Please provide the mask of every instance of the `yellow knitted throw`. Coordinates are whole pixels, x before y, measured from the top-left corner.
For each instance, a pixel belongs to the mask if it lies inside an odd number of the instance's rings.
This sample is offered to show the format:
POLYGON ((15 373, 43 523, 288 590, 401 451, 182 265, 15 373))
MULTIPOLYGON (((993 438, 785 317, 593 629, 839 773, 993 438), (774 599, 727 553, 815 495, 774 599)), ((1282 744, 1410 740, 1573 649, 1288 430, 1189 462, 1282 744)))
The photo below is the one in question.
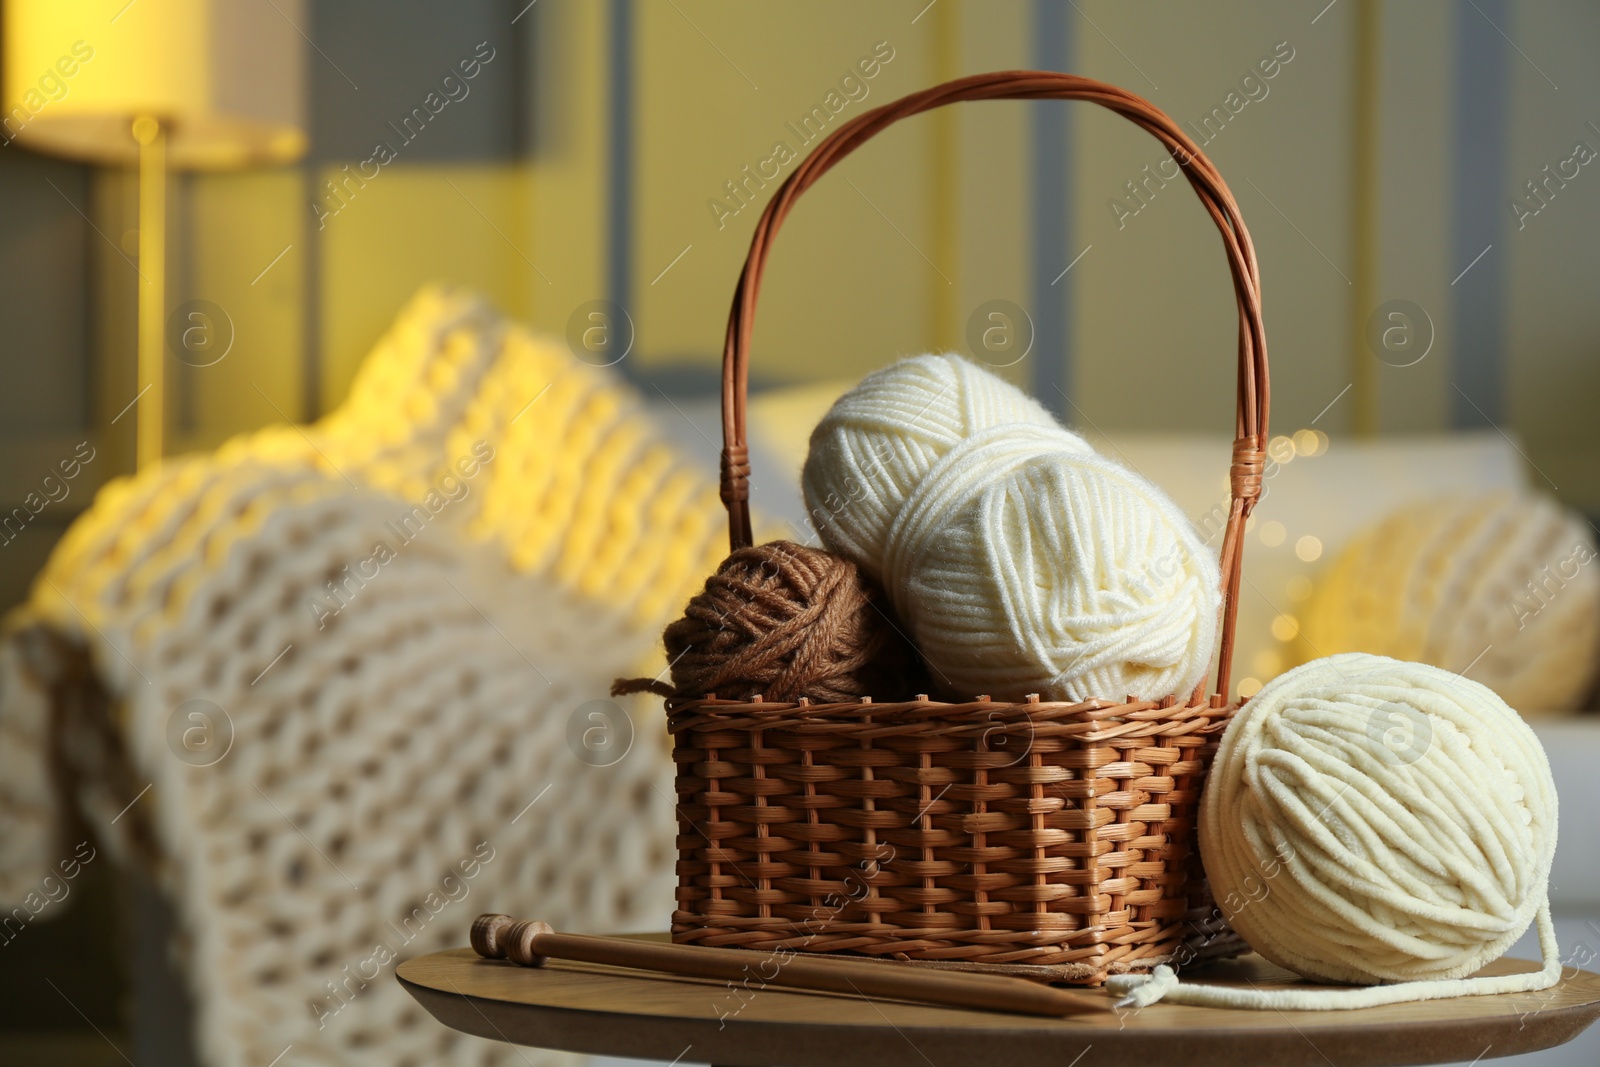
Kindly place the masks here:
POLYGON ((411 1056, 448 1064, 523 1063, 517 1050, 431 1027, 390 975, 394 958, 460 944, 476 911, 522 909, 579 929, 657 926, 672 904, 670 765, 656 707, 634 704, 632 751, 593 756, 571 739, 593 733, 583 706, 658 652, 659 630, 725 554, 715 482, 668 448, 619 379, 506 322, 473 295, 430 287, 412 301, 367 361, 346 404, 315 426, 265 429, 108 485, 60 544, 0 643, 0 905, 20 904, 72 849, 47 756, 65 737, 71 796, 106 852, 148 865, 176 906, 204 1061, 228 1067, 284 1061, 387 1065, 411 1056), (103 714, 55 695, 101 691, 111 703, 103 714), (228 748, 211 752, 189 746, 225 728, 228 748))

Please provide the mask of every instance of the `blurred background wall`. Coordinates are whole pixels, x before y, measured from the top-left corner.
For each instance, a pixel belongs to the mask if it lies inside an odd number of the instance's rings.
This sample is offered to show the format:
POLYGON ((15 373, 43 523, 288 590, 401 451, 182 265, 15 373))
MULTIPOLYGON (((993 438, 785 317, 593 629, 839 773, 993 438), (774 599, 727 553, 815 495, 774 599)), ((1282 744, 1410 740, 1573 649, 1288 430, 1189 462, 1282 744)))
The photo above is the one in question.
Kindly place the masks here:
MULTIPOLYGON (((433 278, 478 286, 509 312, 559 336, 602 300, 634 343, 618 367, 649 395, 698 398, 713 389, 728 300, 756 215, 814 130, 941 79, 1004 67, 1049 67, 1105 79, 1145 95, 1187 125, 1230 181, 1261 252, 1274 373, 1275 428, 1316 427, 1335 437, 1496 428, 1515 439, 1537 482, 1592 515, 1600 511, 1600 299, 1600 170, 1576 161, 1600 146, 1600 8, 1580 2, 1309 0, 1289 4, 928 0, 752 6, 728 0, 315 0, 309 5, 312 153, 302 165, 273 171, 174 177, 171 309, 208 300, 233 341, 226 359, 205 368, 170 360, 169 452, 208 448, 245 429, 313 418, 340 402, 362 357, 408 295, 433 278), (1367 326, 1390 301, 1405 301, 1423 359, 1378 359, 1367 326), (481 64, 467 94, 433 112, 444 75, 466 58, 481 64)), ((1215 230, 1180 180, 1162 179, 1157 144, 1120 118, 1080 104, 975 104, 894 127, 806 198, 777 243, 758 320, 756 378, 767 385, 854 376, 901 353, 964 347, 991 300, 1019 306, 1036 333, 1029 355, 1004 371, 1086 430, 1226 433, 1231 423, 1234 313, 1215 230)), ((80 441, 96 451, 69 493, 0 547, 0 603, 17 604, 54 542, 102 482, 133 467, 134 175, 48 160, 9 144, 0 153, 0 317, 0 506, 9 514, 80 441)), ((0 1012, 82 1025, 30 985, 0 1012)), ((27 951, 68 953, 82 932, 62 930, 27 951)))
MULTIPOLYGON (((1195 132, 1236 190, 1261 252, 1274 365, 1275 426, 1392 434, 1499 425, 1568 503, 1600 510, 1596 272, 1600 203, 1586 165, 1568 182, 1558 176, 1579 141, 1599 146, 1596 66, 1586 60, 1600 12, 1586 4, 1312 2, 1294 5, 993 2, 820 3, 755 10, 733 2, 349 1, 310 5, 313 153, 294 169, 175 178, 172 308, 207 299, 225 312, 235 338, 228 358, 205 369, 171 361, 170 451, 207 448, 244 429, 328 410, 402 300, 430 278, 481 287, 508 311, 558 335, 587 302, 607 299, 627 308, 637 339, 620 368, 648 390, 693 394, 714 377, 729 292, 774 170, 777 144, 804 153, 802 117, 843 100, 836 122, 935 79, 1008 66, 1053 66, 1116 82, 1148 96, 1195 132), (1410 300, 1432 321, 1432 351, 1413 367, 1376 361, 1360 336, 1372 312, 1389 300, 1410 300), (451 67, 478 52, 490 56, 464 98, 403 128, 451 67), (379 142, 394 155, 362 179, 379 142)), ((970 319, 987 300, 1006 299, 1028 311, 1038 335, 1031 354, 1008 371, 1072 419, 1104 430, 1225 431, 1231 399, 1232 310, 1214 230, 1180 180, 1162 182, 1155 143, 1127 122, 1088 106, 975 104, 893 128, 808 196, 779 240, 759 318, 757 372, 764 383, 855 375, 900 353, 965 345, 970 319)), ((115 419, 132 397, 133 176, 49 161, 12 146, 0 155, 5 319, 2 501, 19 502, 55 459, 87 436, 98 452, 87 474, 102 481, 131 463, 132 418, 115 419)), ((54 537, 91 495, 82 482, 0 558, 0 598, 15 603, 54 537)))

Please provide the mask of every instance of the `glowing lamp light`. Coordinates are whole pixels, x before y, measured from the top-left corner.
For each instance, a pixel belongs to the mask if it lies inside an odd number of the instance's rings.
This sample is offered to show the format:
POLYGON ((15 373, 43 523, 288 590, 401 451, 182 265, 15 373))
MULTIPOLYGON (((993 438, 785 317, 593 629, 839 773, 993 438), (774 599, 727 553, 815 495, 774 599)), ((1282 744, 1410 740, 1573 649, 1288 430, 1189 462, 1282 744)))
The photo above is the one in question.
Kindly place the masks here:
POLYGON ((6 139, 50 155, 91 163, 132 165, 138 161, 141 147, 131 128, 135 118, 150 117, 165 130, 167 165, 177 169, 220 170, 294 162, 306 152, 304 40, 295 25, 305 25, 304 0, 278 0, 274 3, 223 0, 7 0, 4 24, 4 132, 6 139))
POLYGON ((294 162, 308 149, 305 128, 304 0, 7 0, 4 9, 1 138, 40 152, 80 162, 139 166, 139 305, 137 455, 141 469, 159 458, 163 448, 166 185, 168 169, 220 170, 294 162))

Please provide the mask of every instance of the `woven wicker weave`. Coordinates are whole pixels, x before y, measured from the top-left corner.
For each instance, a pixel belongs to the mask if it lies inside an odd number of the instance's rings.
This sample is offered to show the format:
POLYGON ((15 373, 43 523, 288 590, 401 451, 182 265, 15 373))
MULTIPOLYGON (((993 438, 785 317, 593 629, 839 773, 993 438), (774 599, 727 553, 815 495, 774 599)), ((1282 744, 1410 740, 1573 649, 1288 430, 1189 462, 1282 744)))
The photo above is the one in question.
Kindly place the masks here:
POLYGON ((1212 909, 1194 845, 1194 815, 1217 738, 1234 708, 1226 705, 1244 523, 1259 495, 1269 392, 1255 253, 1235 201, 1213 166, 1168 116, 1133 94, 1093 80, 1051 72, 1015 71, 973 76, 918 92, 859 116, 823 140, 776 192, 756 228, 728 323, 724 364, 723 495, 734 548, 750 544, 745 410, 749 345, 760 282, 772 239, 796 199, 840 159, 898 119, 954 102, 991 99, 1074 99, 1099 103, 1147 129, 1169 148, 1222 234, 1239 308, 1238 407, 1231 479, 1232 501, 1222 549, 1223 623, 1216 696, 1197 691, 1155 702, 1116 698, 1078 703, 904 700, 909 694, 878 694, 896 701, 821 705, 690 699, 668 701, 681 821, 675 941, 763 950, 859 953, 877 957, 1012 970, 1058 980, 1097 984, 1109 974, 1237 951, 1243 946, 1212 909))

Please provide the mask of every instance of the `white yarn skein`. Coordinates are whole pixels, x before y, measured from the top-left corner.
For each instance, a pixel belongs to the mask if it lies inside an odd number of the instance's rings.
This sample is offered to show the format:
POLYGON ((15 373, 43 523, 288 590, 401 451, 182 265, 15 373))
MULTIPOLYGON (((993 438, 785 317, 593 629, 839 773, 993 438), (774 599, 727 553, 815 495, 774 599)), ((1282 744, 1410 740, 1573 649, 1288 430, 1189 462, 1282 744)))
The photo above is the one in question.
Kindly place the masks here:
POLYGON ((879 578, 887 533, 905 501, 934 464, 966 437, 994 427, 1024 425, 1054 429, 1063 439, 1063 448, 1091 455, 1090 445, 1063 429, 1039 403, 1003 379, 954 354, 929 354, 902 360, 867 376, 835 403, 813 431, 801 482, 811 520, 828 548, 852 559, 874 578, 879 578))
POLYGON ((1548 903, 1548 879, 1556 843, 1557 799, 1547 757, 1528 724, 1487 687, 1434 667, 1351 652, 1314 661, 1275 679, 1248 702, 1229 724, 1206 785, 1200 813, 1200 847, 1211 886, 1232 926, 1263 956, 1308 978, 1365 985, 1365 989, 1250 989, 1180 984, 1169 967, 1151 976, 1117 976, 1108 984, 1133 1007, 1161 1000, 1204 1006, 1320 1010, 1549 988, 1560 979, 1561 965, 1548 903), (1495 977, 1466 978, 1501 955, 1535 921, 1545 966, 1537 972, 1495 977))
POLYGON ((1200 683, 1210 666, 1221 606, 1219 569, 1180 510, 1156 487, 1107 458, 1080 452, 1057 430, 1015 425, 986 431, 963 441, 936 462, 906 500, 888 534, 883 565, 884 587, 944 687, 964 697, 980 693, 1013 700, 1034 692, 1049 700, 1186 695, 1200 683))

